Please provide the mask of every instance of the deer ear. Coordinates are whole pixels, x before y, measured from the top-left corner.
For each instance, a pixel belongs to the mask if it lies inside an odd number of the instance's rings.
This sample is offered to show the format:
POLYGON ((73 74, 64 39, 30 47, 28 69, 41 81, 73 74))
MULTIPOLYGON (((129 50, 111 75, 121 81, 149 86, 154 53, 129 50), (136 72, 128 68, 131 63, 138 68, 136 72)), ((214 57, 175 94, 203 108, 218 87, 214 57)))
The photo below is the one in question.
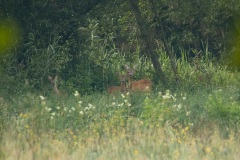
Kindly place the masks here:
POLYGON ((127 69, 128 71, 129 67, 129 66, 125 64, 125 69, 127 69))
POLYGON ((52 78, 49 74, 48 78, 51 82, 52 78))

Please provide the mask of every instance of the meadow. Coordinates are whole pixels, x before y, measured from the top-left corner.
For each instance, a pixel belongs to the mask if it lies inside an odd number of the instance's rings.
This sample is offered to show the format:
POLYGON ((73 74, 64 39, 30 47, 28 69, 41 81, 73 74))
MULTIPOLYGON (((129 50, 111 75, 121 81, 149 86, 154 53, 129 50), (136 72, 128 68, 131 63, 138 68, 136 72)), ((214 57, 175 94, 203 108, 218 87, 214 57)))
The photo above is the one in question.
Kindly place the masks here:
MULTIPOLYGON (((157 86, 150 92, 138 93, 140 92, 129 92, 110 95, 105 91, 105 92, 82 95, 77 91, 73 91, 67 95, 57 96, 51 93, 47 94, 43 92, 35 92, 27 89, 15 95, 0 97, 0 103, 1 109, 0 124, 0 159, 13 160, 17 159, 21 160, 32 159, 49 159, 53 160, 68 159, 100 160, 111 159, 135 160, 158 159, 181 159, 185 160, 189 159, 215 159, 219 160, 232 159, 237 159, 240 155, 240 141, 239 137, 240 129, 240 104, 239 73, 229 69, 223 65, 214 64, 210 61, 198 59, 199 69, 182 59, 177 62, 181 80, 177 87, 166 89, 162 89, 161 85, 157 86)), ((167 72, 170 65, 168 59, 165 59, 164 66, 164 71, 167 72)))
POLYGON ((238 160, 240 156, 240 26, 239 16, 240 6, 239 0, 190 1, 186 0, 177 1, 135 0, 80 0, 63 1, 51 0, 38 1, 30 0, 0 0, 0 160, 238 160))

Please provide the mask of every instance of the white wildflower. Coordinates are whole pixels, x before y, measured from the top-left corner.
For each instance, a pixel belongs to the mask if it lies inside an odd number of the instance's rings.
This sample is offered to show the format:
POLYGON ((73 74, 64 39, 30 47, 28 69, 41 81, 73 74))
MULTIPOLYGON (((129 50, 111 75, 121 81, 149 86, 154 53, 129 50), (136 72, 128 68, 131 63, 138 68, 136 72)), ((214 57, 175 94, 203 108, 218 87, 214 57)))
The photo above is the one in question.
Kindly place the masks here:
POLYGON ((53 109, 51 108, 45 107, 45 109, 49 112, 53 109))
POLYGON ((122 103, 118 104, 118 107, 120 107, 124 105, 125 104, 122 103))
POLYGON ((187 112, 186 113, 187 116, 190 115, 191 111, 189 111, 187 112))
POLYGON ((79 92, 76 90, 74 94, 75 97, 78 97, 79 96, 79 92))
POLYGON ((166 95, 170 95, 170 90, 166 90, 166 95))
POLYGON ((39 96, 42 101, 47 99, 43 96, 41 95, 39 96))
POLYGON ((177 105, 177 110, 179 111, 182 107, 182 105, 180 104, 177 105))
POLYGON ((85 113, 82 111, 80 111, 79 114, 82 115, 85 113))
POLYGON ((168 94, 164 95, 161 97, 164 99, 171 99, 173 97, 170 95, 166 95, 168 94))
POLYGON ((125 98, 125 95, 123 94, 121 94, 122 98, 125 98))

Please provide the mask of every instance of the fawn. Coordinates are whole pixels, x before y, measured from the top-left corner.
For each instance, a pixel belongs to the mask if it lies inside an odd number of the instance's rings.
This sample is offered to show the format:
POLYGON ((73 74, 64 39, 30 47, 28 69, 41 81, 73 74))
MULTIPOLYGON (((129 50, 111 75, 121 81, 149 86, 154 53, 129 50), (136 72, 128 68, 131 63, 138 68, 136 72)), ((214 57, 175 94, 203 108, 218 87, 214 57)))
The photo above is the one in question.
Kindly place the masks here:
POLYGON ((120 92, 125 93, 126 91, 126 84, 125 75, 119 74, 119 79, 121 83, 121 85, 119 86, 112 86, 108 88, 108 93, 110 94, 120 92))
POLYGON ((57 83, 58 76, 55 76, 54 78, 49 75, 48 78, 51 83, 53 87, 53 93, 58 96, 62 95, 61 94, 61 93, 58 88, 57 83))

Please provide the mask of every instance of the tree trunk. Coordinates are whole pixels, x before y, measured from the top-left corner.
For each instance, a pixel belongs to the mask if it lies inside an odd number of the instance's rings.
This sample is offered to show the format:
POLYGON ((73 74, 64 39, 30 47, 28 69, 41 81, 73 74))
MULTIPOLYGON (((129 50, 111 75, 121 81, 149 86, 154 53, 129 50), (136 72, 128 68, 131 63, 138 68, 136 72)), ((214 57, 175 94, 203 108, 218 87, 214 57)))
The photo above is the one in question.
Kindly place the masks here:
POLYGON ((161 24, 158 24, 156 31, 156 35, 159 35, 164 47, 167 54, 169 56, 172 68, 173 71, 175 76, 176 82, 179 82, 179 77, 177 69, 176 60, 175 56, 174 55, 167 42, 165 35, 164 27, 163 26, 163 22, 162 22, 160 17, 158 15, 156 7, 155 6, 157 5, 155 5, 153 0, 149 0, 150 2, 151 7, 154 15, 154 22, 158 20, 158 22, 161 24))
POLYGON ((2 12, 4 18, 7 14, 6 11, 5 0, 1 0, 0 3, 1 8, 0 6, 0 8, 3 13, 2 12))
POLYGON ((177 69, 176 60, 176 59, 172 51, 168 45, 167 42, 166 38, 164 34, 165 33, 164 30, 162 23, 161 24, 161 32, 163 32, 159 35, 161 35, 163 44, 167 54, 168 54, 168 55, 170 59, 171 64, 173 72, 174 72, 175 77, 177 84, 179 81, 179 77, 177 69))
POLYGON ((159 58, 155 50, 155 46, 153 41, 151 38, 151 34, 150 30, 147 29, 147 23, 142 16, 140 10, 138 6, 138 0, 128 0, 129 3, 132 11, 136 19, 137 24, 138 24, 141 36, 142 39, 145 44, 147 53, 150 57, 154 68, 156 72, 157 78, 161 80, 161 81, 164 85, 168 85, 165 75, 163 71, 160 63, 158 59, 160 59, 159 58))

